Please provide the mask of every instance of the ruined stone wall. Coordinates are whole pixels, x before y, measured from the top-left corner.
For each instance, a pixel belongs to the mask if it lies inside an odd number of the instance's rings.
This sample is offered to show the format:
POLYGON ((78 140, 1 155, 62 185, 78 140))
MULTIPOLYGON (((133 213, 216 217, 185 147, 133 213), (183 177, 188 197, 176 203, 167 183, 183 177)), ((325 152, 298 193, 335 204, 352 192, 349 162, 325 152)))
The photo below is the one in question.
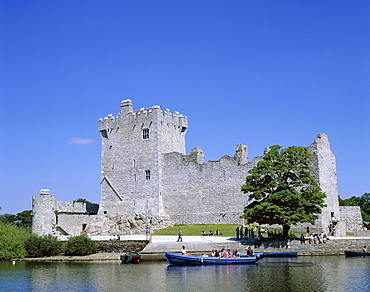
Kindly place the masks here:
POLYGON ((345 223, 347 233, 348 232, 355 232, 359 230, 363 227, 363 223, 361 211, 359 206, 340 206, 339 208, 340 212, 340 216, 339 220, 344 221, 345 223))
POLYGON ((77 203, 70 202, 58 201, 55 195, 50 195, 50 190, 46 189, 42 189, 40 192, 40 197, 33 196, 33 224, 32 229, 34 233, 40 236, 50 234, 57 236, 62 234, 67 235, 80 235, 84 228, 86 228, 96 216, 96 213, 90 213, 88 209, 97 210, 96 204, 75 202, 77 203))
MULTIPOLYGON (((313 155, 310 163, 311 175, 315 178, 322 190, 322 191, 326 193, 325 203, 327 206, 323 208, 322 212, 319 217, 315 225, 316 228, 321 229, 325 233, 329 233, 328 226, 333 214, 338 219, 340 215, 338 197, 338 188, 336 168, 336 161, 334 153, 330 150, 330 143, 326 134, 318 134, 314 142, 309 147, 309 152, 313 155)), ((344 236, 346 232, 338 230, 337 236, 344 236)))
POLYGON ((56 226, 55 230, 58 235, 62 234, 63 235, 69 235, 74 236, 82 234, 83 232, 96 216, 97 215, 91 215, 84 213, 72 212, 70 213, 58 213, 56 214, 58 222, 56 226))
POLYGON ((256 163, 250 163, 238 164, 238 157, 223 156, 219 161, 209 161, 205 163, 201 160, 203 155, 201 148, 195 148, 188 157, 182 155, 178 153, 173 153, 163 154, 163 177, 162 192, 163 204, 165 213, 176 223, 187 224, 242 224, 243 220, 239 218, 243 213, 244 206, 248 203, 247 199, 247 195, 241 192, 241 185, 245 183, 245 178, 248 174, 248 172, 256 163))

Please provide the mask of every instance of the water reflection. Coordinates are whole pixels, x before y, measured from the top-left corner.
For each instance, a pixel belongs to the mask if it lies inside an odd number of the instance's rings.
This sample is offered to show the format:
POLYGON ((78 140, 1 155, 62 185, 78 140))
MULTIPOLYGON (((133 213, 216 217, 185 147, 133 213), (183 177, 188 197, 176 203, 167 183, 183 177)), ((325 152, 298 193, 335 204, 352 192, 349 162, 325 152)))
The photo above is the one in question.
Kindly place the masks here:
POLYGON ((142 263, 138 265, 123 265, 117 262, 60 262, 36 263, 18 262, 14 265, 7 262, 0 262, 0 291, 117 291, 257 291, 370 291, 370 258, 346 258, 342 256, 333 256, 331 257, 300 257, 293 259, 263 259, 256 265, 212 266, 168 266, 166 262, 154 263, 142 263))

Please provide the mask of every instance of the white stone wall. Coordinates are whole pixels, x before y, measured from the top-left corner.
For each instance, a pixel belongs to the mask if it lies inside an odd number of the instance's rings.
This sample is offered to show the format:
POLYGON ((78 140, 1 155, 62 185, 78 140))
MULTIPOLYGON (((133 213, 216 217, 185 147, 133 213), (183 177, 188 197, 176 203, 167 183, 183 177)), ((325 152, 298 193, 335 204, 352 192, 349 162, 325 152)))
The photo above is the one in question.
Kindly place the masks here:
POLYGON ((55 214, 56 206, 56 195, 50 195, 50 191, 47 189, 41 189, 40 192, 40 197, 38 198, 35 196, 32 197, 32 212, 33 216, 32 231, 36 234, 42 236, 42 235, 55 234, 56 220, 55 214))
POLYGON ((85 229, 89 225, 96 216, 97 215, 91 215, 84 213, 72 212, 70 213, 58 213, 57 215, 58 223, 56 227, 56 232, 58 235, 63 234, 62 229, 69 235, 74 236, 82 234, 85 224, 85 229))
MULTIPOLYGON (((213 224, 217 223, 224 224, 242 224, 243 220, 239 218, 243 213, 244 206, 247 204, 247 195, 241 192, 241 187, 245 182, 245 178, 253 165, 252 163, 238 164, 238 159, 234 157, 224 156, 218 161, 210 161, 207 163, 198 163, 195 155, 190 154, 189 157, 194 157, 194 160, 186 160, 186 157, 178 153, 163 154, 163 174, 162 195, 164 208, 164 212, 173 220, 178 223, 191 224, 213 224)), ((195 150, 199 153, 199 149, 195 150)))
MULTIPOLYGON (((319 230, 321 229, 325 233, 329 233, 329 223, 333 214, 336 219, 340 217, 338 197, 338 188, 336 168, 336 161, 334 153, 330 150, 330 143, 326 134, 318 134, 313 144, 309 145, 309 152, 313 154, 312 161, 310 165, 311 169, 311 173, 318 183, 322 190, 322 191, 326 193, 325 203, 328 207, 324 207, 315 225, 319 230)), ((337 236, 344 236, 343 231, 337 236)))
POLYGON ((363 221, 360 207, 358 206, 341 206, 339 207, 340 213, 340 220, 345 222, 347 232, 355 232, 360 230, 363 226, 363 221))
POLYGON ((67 235, 80 235, 83 230, 83 224, 87 227, 96 216, 97 215, 91 215, 87 210, 87 204, 78 202, 75 203, 71 202, 57 201, 56 195, 50 195, 50 190, 42 189, 40 192, 40 197, 33 196, 32 200, 33 204, 32 210, 33 216, 32 232, 40 236, 50 234, 57 236, 62 234, 67 235))
POLYGON ((133 218, 138 212, 153 216, 161 212, 162 208, 160 195, 161 191, 162 170, 160 154, 164 152, 177 152, 185 154, 185 136, 187 129, 187 118, 177 112, 173 114, 168 110, 163 111, 159 106, 133 111, 131 100, 121 102, 121 111, 115 119, 111 115, 99 121, 99 128, 102 138, 102 167, 101 204, 99 214, 113 217, 122 215, 133 218), (143 129, 149 129, 149 139, 143 139, 143 129), (147 178, 147 171, 150 171, 150 179, 147 178))

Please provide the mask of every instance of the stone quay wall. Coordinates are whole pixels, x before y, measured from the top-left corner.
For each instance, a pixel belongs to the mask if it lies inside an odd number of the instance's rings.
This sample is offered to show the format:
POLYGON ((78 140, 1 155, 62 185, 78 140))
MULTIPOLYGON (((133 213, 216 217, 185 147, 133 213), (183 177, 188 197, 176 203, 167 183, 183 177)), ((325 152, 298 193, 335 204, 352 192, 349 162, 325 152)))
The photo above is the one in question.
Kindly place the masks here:
POLYGON ((307 239, 305 244, 301 244, 299 240, 294 240, 288 243, 290 247, 288 249, 285 241, 267 242, 262 243, 261 247, 256 247, 253 249, 257 252, 266 252, 289 251, 298 251, 298 255, 343 255, 345 250, 362 251, 363 245, 370 246, 370 237, 366 239, 337 239, 329 240, 325 243, 309 244, 307 239))
POLYGON ((99 253, 123 253, 135 251, 135 252, 139 252, 143 250, 149 242, 150 241, 126 241, 110 240, 108 241, 95 241, 99 253))

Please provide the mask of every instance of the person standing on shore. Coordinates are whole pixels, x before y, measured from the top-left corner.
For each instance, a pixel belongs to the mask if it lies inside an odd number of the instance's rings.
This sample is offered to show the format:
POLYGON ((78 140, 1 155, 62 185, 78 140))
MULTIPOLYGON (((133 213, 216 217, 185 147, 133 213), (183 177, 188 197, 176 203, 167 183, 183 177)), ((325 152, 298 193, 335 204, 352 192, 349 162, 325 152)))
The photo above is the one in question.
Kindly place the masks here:
POLYGON ((182 242, 182 231, 180 228, 178 231, 178 237, 177 242, 182 242))
POLYGON ((236 238, 239 239, 240 233, 239 225, 236 229, 236 238))

